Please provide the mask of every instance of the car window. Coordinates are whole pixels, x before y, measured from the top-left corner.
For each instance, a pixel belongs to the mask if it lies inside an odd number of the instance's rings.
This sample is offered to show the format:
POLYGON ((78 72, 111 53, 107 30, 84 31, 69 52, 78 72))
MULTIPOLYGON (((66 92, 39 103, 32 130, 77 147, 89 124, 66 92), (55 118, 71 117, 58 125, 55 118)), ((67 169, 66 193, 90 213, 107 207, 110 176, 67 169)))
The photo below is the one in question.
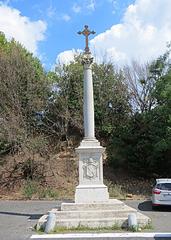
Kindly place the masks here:
POLYGON ((171 183, 160 183, 159 185, 158 183, 156 187, 161 190, 171 190, 171 183))

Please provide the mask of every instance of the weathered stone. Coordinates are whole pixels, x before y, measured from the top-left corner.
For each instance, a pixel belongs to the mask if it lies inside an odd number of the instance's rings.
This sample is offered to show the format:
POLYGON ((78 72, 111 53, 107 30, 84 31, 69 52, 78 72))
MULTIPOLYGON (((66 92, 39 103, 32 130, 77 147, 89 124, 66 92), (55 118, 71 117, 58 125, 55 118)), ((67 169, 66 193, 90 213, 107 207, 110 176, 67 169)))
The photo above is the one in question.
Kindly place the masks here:
MULTIPOLYGON (((111 227, 115 225, 119 227, 128 227, 128 215, 133 214, 136 216, 138 225, 139 227, 143 227, 150 223, 150 219, 137 211, 137 210, 130 207, 126 205, 122 202, 118 200, 114 199, 110 199, 108 202, 104 203, 82 204, 80 203, 61 203, 61 209, 54 209, 50 210, 56 215, 56 227, 75 228, 82 226, 92 228, 111 227)), ((45 227, 48 215, 43 215, 40 219, 38 223, 38 229, 45 227)))
MULTIPOLYGON (((75 197, 75 203, 61 203, 61 209, 53 209, 52 211, 56 216, 56 226, 70 228, 83 226, 92 228, 111 227, 115 225, 125 227, 128 225, 128 215, 132 213, 136 215, 139 226, 143 227, 149 223, 150 219, 138 212, 134 209, 125 205, 123 202, 115 199, 109 199, 108 187, 103 184, 103 161, 102 156, 104 149, 95 137, 94 110, 93 87, 92 71, 91 66, 93 59, 88 47, 88 37, 91 32, 86 25, 85 31, 78 33, 86 36, 86 46, 82 61, 84 68, 84 138, 76 150, 79 157, 79 184, 76 188, 75 197)), ((44 228, 47 220, 47 215, 43 215, 40 219, 37 226, 38 230, 40 227, 44 228)))

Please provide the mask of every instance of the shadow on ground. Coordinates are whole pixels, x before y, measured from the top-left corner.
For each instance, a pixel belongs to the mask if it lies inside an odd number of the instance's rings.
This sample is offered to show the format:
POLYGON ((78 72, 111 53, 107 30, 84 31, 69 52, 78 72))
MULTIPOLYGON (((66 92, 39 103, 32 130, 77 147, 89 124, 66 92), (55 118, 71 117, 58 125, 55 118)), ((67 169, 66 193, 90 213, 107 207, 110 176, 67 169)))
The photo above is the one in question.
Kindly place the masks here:
POLYGON ((155 208, 155 209, 156 210, 152 209, 152 202, 150 201, 145 201, 143 202, 138 205, 138 209, 142 211, 156 211, 167 212, 171 212, 171 206, 160 206, 155 208))
POLYGON ((143 202, 142 202, 138 205, 138 209, 142 211, 152 211, 152 205, 151 201, 145 201, 143 202))
POLYGON ((36 220, 40 218, 43 214, 30 214, 24 213, 10 212, 5 212, 1 211, 0 214, 4 215, 15 216, 23 216, 27 217, 31 220, 36 220))

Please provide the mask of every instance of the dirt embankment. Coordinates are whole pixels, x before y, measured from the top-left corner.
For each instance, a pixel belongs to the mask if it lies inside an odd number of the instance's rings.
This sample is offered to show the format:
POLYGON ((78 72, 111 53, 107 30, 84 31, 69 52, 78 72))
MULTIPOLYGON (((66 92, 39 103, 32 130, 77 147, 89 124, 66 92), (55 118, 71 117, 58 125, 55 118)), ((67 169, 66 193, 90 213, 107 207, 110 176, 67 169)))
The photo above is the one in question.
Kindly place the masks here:
MULTIPOLYGON (((14 155, 3 156, 1 159, 0 172, 0 199, 52 199, 56 198, 61 199, 70 199, 74 198, 75 187, 78 183, 78 159, 73 148, 64 148, 58 153, 51 152, 46 155, 36 154, 32 155, 28 152, 22 153, 18 153, 14 155)), ((108 186, 111 197, 123 199, 128 198, 136 199, 150 197, 152 182, 148 180, 138 179, 132 177, 122 170, 116 169, 115 170, 111 168, 105 162, 104 169, 104 182, 108 186)))

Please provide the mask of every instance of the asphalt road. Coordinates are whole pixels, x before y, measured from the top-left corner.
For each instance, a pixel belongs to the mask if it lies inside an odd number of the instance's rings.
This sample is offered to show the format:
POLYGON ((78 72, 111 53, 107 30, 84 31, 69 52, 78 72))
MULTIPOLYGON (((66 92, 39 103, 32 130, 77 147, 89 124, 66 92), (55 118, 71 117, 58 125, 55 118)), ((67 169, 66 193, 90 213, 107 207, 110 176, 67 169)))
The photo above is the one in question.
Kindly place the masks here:
POLYGON ((152 210, 151 203, 151 201, 136 201, 128 200, 123 202, 132 207, 137 209, 139 211, 148 216, 152 219, 152 223, 153 229, 150 231, 155 232, 171 232, 171 207, 161 207, 156 211, 152 210))
POLYGON ((30 236, 34 233, 33 229, 38 219, 45 213, 49 210, 53 208, 57 205, 57 201, 0 201, 0 240, 23 240, 30 239, 30 236))
MULTIPOLYGON (((55 207, 60 204, 60 202, 54 201, 0 201, 0 240, 26 240, 30 239, 31 235, 35 234, 33 228, 40 216, 47 212, 49 210, 55 207)), ((131 201, 125 201, 126 204, 137 209, 151 218, 152 220, 153 229, 149 230, 152 232, 171 232, 171 208, 162 208, 157 211, 152 211, 150 201, 135 201, 129 200, 131 201)), ((150 239, 160 239, 157 237, 155 238, 147 238, 150 239)), ((131 238, 128 239, 131 240, 131 238)), ((143 240, 143 238, 140 239, 143 240)))

